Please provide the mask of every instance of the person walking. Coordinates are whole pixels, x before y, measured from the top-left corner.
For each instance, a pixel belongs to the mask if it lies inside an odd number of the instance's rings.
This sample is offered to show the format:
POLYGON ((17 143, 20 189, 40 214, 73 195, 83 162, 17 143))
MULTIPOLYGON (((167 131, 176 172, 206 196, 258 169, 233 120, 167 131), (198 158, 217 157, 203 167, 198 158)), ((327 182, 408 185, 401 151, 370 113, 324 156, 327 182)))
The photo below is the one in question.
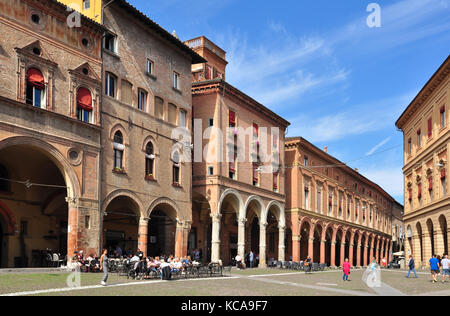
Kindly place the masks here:
POLYGON ((432 282, 434 283, 438 283, 437 278, 440 273, 440 268, 439 261, 436 256, 437 255, 432 255, 434 256, 429 260, 432 277, 432 282))
POLYGON ((254 267, 254 253, 251 251, 250 250, 249 256, 250 268, 253 269, 254 267))
POLYGON ((442 270, 443 268, 442 277, 442 283, 445 283, 446 281, 446 277, 449 278, 450 278, 450 260, 448 259, 448 255, 445 255, 441 262, 442 270))
POLYGON ((415 262, 412 255, 411 254, 408 264, 409 269, 408 274, 406 277, 407 278, 409 278, 412 271, 414 274, 416 279, 418 278, 415 268, 415 262))
POLYGON ((109 260, 107 254, 108 256, 108 250, 106 249, 103 250, 103 255, 101 256, 100 263, 100 270, 103 270, 104 275, 102 280, 101 285, 105 286, 107 285, 108 275, 108 262, 109 260))
POLYGON ((343 273, 344 273, 343 277, 343 281, 349 281, 349 277, 351 268, 348 257, 347 259, 346 257, 344 264, 343 262, 343 273))
POLYGON ((307 259, 306 259, 304 264, 305 268, 305 274, 309 272, 310 273, 312 273, 312 261, 311 257, 308 256, 307 259))

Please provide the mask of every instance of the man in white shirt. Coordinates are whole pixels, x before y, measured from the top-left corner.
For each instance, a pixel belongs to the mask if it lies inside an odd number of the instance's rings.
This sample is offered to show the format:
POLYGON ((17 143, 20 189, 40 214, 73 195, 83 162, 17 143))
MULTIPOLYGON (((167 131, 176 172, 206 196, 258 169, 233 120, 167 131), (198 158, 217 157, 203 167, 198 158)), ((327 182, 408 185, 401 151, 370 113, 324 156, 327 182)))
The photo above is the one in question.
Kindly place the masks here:
POLYGON ((448 259, 448 255, 445 255, 444 259, 441 260, 441 265, 443 269, 442 276, 442 283, 443 283, 447 282, 445 281, 446 277, 450 278, 450 260, 448 259))
POLYGON ((240 269, 241 269, 242 265, 242 257, 238 254, 235 258, 237 268, 240 269))

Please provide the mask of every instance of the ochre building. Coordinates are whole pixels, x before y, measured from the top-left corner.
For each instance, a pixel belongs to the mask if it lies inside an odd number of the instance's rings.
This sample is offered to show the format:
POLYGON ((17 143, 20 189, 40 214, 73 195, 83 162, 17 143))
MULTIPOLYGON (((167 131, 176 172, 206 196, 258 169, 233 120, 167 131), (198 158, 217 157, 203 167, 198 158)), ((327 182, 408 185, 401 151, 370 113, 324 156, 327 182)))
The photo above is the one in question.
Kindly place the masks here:
POLYGON ((448 241, 449 231, 448 223, 450 219, 450 196, 448 192, 448 158, 450 154, 449 104, 450 100, 450 56, 435 73, 407 108, 398 120, 396 126, 404 132, 404 160, 405 164, 403 170, 405 178, 405 213, 404 218, 406 230, 406 256, 412 255, 418 265, 429 266, 429 260, 433 254, 441 256, 449 251, 448 241))
POLYGON ((304 139, 300 137, 286 139, 286 151, 285 155, 286 171, 286 211, 289 257, 296 263, 309 257, 316 263, 326 264, 332 267, 341 266, 347 257, 354 267, 367 266, 375 257, 378 263, 384 258, 390 259, 392 247, 392 210, 396 203, 393 198, 377 185, 328 154, 326 149, 322 151, 304 139))

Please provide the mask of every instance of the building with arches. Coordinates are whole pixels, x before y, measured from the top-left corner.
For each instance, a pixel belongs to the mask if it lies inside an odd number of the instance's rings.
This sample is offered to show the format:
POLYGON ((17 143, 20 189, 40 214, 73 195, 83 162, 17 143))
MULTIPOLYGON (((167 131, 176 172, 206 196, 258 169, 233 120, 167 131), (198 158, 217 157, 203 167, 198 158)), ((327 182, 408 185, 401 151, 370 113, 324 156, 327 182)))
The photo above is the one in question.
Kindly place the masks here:
POLYGON ((102 137, 102 224, 101 238, 104 246, 114 249, 118 246, 124 251, 133 252, 139 249, 146 255, 170 255, 187 256, 187 238, 192 220, 191 209, 192 163, 185 159, 190 150, 190 140, 179 141, 178 136, 190 135, 192 110, 191 85, 191 63, 203 62, 202 58, 169 33, 125 1, 118 0, 110 3, 103 11, 103 23, 107 30, 103 40, 103 68, 102 137))
POLYGON ((226 82, 226 52, 203 36, 184 43, 206 59, 207 63, 198 63, 192 66, 194 126, 195 138, 194 143, 192 229, 189 238, 189 250, 201 249, 204 262, 222 262, 228 265, 238 253, 243 257, 251 251, 259 258, 259 267, 265 267, 267 260, 284 260, 286 248, 285 239, 285 189, 284 166, 284 136, 289 123, 264 106, 226 82))
POLYGON ((448 240, 449 236, 450 206, 450 196, 448 190, 448 159, 450 152, 449 106, 450 102, 450 57, 448 57, 406 109, 396 123, 397 128, 404 133, 404 166, 403 170, 405 179, 405 227, 406 235, 405 239, 406 256, 413 255, 417 265, 424 267, 429 266, 429 261, 433 254, 440 256, 449 253, 448 240))
POLYGON ((99 216, 100 114, 99 104, 101 87, 101 40, 104 30, 102 26, 84 17, 81 18, 82 25, 78 28, 70 28, 66 26, 67 11, 65 6, 56 1, 48 0, 32 1, 1 1, 0 26, 0 138, 0 267, 30 267, 43 266, 43 250, 64 255, 71 254, 79 248, 97 253, 100 246, 99 234, 101 225, 99 216))
POLYGON ((321 150, 303 138, 286 138, 286 211, 287 225, 291 238, 288 256, 294 261, 298 262, 310 257, 314 262, 333 267, 340 267, 347 257, 351 265, 355 267, 367 266, 375 257, 379 264, 383 258, 390 261, 392 253, 392 230, 393 210, 401 207, 393 198, 377 185, 363 176, 356 170, 350 168, 327 153, 327 148, 321 150))

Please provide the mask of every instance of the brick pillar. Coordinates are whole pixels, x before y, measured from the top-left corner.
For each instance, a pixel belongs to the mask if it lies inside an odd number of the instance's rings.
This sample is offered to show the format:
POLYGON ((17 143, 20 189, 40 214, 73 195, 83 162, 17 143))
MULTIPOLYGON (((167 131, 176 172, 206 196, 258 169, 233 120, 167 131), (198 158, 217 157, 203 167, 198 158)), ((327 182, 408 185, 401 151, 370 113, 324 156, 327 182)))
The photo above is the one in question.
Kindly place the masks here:
POLYGON ((326 256, 325 252, 326 250, 325 248, 326 244, 326 240, 321 240, 320 249, 320 263, 323 264, 324 264, 326 260, 326 256))
POLYGON ((301 239, 299 235, 292 235, 292 260, 295 262, 300 262, 300 239, 301 239))
POLYGON ((79 250, 79 242, 78 238, 79 220, 78 199, 66 197, 66 201, 68 204, 68 223, 67 246, 67 261, 70 263, 74 254, 74 252, 79 250))
POLYGON ((332 241, 331 246, 331 251, 330 266, 335 267, 336 267, 336 241, 332 241))
POLYGON ((376 261, 379 265, 380 261, 380 249, 381 245, 380 244, 380 239, 377 239, 376 248, 376 261))
POLYGON ((243 258, 245 258, 245 227, 247 220, 246 218, 241 218, 239 219, 238 228, 238 254, 243 258))
POLYGON ((371 263, 374 257, 374 247, 375 239, 372 239, 372 242, 370 246, 370 252, 368 264, 371 263))
POLYGON ((279 237, 278 256, 278 260, 281 261, 285 261, 285 254, 286 250, 285 243, 285 235, 286 227, 284 226, 279 226, 279 237))
POLYGON ((353 241, 350 242, 349 253, 349 260, 350 266, 353 266, 354 252, 354 246, 353 241))
POLYGON ((147 250, 148 244, 148 225, 149 219, 147 218, 142 218, 141 216, 139 224, 138 237, 138 247, 143 253, 145 258, 148 254, 148 248, 147 250))
POLYGON ((182 257, 183 252, 184 236, 184 226, 183 222, 177 222, 175 238, 175 257, 182 257))
POLYGON ((361 267, 362 266, 361 261, 361 251, 362 247, 361 245, 361 241, 359 240, 357 247, 357 261, 356 263, 357 267, 361 267))
POLYGON ((369 258, 368 260, 369 246, 367 242, 366 245, 364 247, 364 259, 363 266, 367 266, 368 264, 368 262, 369 258))
POLYGON ((342 268, 344 261, 345 263, 345 248, 346 244, 345 242, 341 242, 341 247, 340 258, 341 256, 340 261, 340 265, 342 268))

